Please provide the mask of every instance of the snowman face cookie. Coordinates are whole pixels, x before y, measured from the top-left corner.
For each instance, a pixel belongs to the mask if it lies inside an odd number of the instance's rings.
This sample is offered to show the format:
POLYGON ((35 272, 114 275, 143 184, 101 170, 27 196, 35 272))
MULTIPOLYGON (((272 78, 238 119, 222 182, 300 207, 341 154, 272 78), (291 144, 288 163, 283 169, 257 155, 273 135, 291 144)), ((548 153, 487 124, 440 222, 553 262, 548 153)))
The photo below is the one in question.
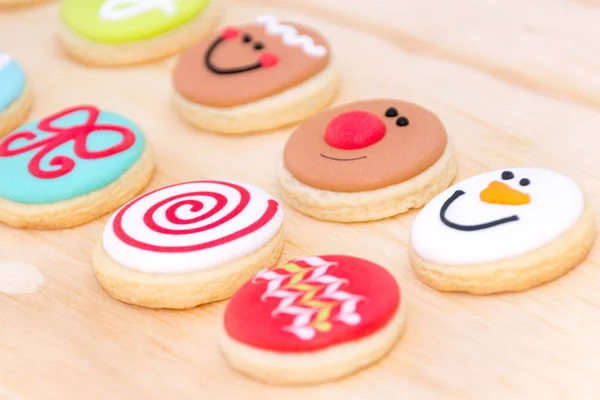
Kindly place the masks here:
POLYGON ((447 136, 445 128, 437 116, 428 110, 412 103, 387 99, 379 99, 353 103, 326 111, 302 124, 291 136, 285 148, 284 163, 287 170, 299 181, 313 188, 339 192, 355 192, 378 189, 403 182, 418 175, 433 165, 444 153, 447 143, 447 136))
POLYGON ((547 244, 563 235, 578 222, 584 210, 584 197, 579 187, 567 177, 549 170, 529 168, 513 168, 486 173, 470 178, 446 190, 426 205, 416 218, 411 235, 412 246, 417 255, 427 261, 448 265, 467 265, 494 262, 526 254, 547 244))
POLYGON ((274 95, 299 84, 321 72, 329 63, 329 48, 324 38, 310 29, 293 23, 282 23, 272 16, 259 17, 256 23, 235 27, 228 27, 212 37, 199 43, 181 55, 174 72, 173 78, 176 91, 191 102, 208 106, 221 107, 230 107, 248 103, 274 95))

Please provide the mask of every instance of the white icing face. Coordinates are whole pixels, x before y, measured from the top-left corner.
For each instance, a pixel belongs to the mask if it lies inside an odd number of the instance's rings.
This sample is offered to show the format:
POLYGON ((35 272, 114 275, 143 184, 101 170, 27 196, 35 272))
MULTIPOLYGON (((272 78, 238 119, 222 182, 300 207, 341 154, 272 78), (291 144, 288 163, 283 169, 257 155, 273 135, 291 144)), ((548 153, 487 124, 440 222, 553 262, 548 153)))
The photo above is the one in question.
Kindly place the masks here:
POLYGON ((255 252, 275 236, 284 221, 281 207, 271 196, 259 189, 246 184, 224 181, 195 181, 162 188, 139 197, 122 207, 110 220, 104 229, 103 240, 104 249, 113 260, 126 267, 148 273, 181 273, 217 267, 255 252))
POLYGON ((439 195, 426 205, 418 215, 412 227, 411 242, 416 253, 425 260, 450 265, 465 265, 492 262, 522 255, 539 248, 558 238, 576 224, 584 210, 584 197, 579 187, 569 178, 549 170, 526 168, 514 168, 481 174, 454 185, 439 195))

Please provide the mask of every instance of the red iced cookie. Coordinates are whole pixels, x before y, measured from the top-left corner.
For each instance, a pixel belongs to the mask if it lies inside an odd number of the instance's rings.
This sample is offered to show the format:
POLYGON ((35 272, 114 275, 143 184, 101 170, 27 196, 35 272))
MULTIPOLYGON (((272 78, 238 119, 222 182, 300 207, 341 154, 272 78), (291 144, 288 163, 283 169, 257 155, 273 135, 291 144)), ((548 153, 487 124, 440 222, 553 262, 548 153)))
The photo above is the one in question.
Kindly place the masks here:
POLYGON ((225 355, 233 367, 258 379, 276 383, 303 383, 327 380, 343 376, 380 358, 391 348, 400 334, 403 323, 402 303, 398 286, 393 276, 383 268, 369 261, 347 256, 330 255, 300 258, 283 265, 261 271, 233 296, 225 312, 225 325, 226 335, 222 345, 225 355), (315 362, 306 365, 293 359, 307 356, 316 357, 315 362))

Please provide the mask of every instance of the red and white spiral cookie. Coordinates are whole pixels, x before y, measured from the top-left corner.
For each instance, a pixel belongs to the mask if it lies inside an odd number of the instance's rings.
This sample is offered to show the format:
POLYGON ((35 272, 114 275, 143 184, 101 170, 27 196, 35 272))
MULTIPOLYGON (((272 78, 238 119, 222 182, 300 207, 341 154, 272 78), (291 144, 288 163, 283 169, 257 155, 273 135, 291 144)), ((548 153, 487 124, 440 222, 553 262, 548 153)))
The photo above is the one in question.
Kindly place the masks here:
POLYGON ((204 303, 227 298, 262 266, 275 263, 279 257, 283 246, 283 212, 278 202, 262 190, 246 184, 226 181, 206 180, 182 183, 162 188, 140 196, 122 207, 108 222, 101 241, 94 252, 93 262, 95 275, 102 286, 112 297, 128 303, 155 308, 190 308, 204 303))

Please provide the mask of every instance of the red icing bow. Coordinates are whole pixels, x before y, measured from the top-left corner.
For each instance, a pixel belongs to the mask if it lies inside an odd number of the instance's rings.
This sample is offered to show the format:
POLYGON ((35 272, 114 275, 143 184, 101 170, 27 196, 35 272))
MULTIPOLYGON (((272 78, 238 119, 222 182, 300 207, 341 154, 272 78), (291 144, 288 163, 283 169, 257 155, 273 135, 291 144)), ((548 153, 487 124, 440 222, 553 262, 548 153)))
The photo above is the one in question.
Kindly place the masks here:
POLYGON ((34 142, 39 137, 36 133, 29 131, 23 131, 12 133, 0 143, 0 157, 9 157, 25 153, 38 148, 37 152, 31 159, 28 165, 29 172, 34 176, 41 179, 52 179, 66 175, 75 168, 75 162, 72 158, 62 155, 53 156, 48 164, 59 168, 51 170, 43 170, 41 166, 42 159, 55 149, 70 141, 74 141, 74 151, 77 156, 83 159, 98 159, 108 157, 122 152, 130 148, 135 142, 135 134, 128 128, 123 126, 110 124, 95 124, 100 114, 99 109, 93 106, 77 106, 66 109, 39 121, 37 128, 42 131, 52 133, 50 137, 34 142), (100 130, 116 132, 122 136, 121 142, 106 149, 91 152, 87 147, 87 141, 90 134, 100 130), (69 127, 58 127, 53 125, 58 119, 80 111, 88 112, 88 119, 82 124, 69 127), (10 147, 13 143, 20 140, 25 140, 31 143, 21 147, 10 147))

